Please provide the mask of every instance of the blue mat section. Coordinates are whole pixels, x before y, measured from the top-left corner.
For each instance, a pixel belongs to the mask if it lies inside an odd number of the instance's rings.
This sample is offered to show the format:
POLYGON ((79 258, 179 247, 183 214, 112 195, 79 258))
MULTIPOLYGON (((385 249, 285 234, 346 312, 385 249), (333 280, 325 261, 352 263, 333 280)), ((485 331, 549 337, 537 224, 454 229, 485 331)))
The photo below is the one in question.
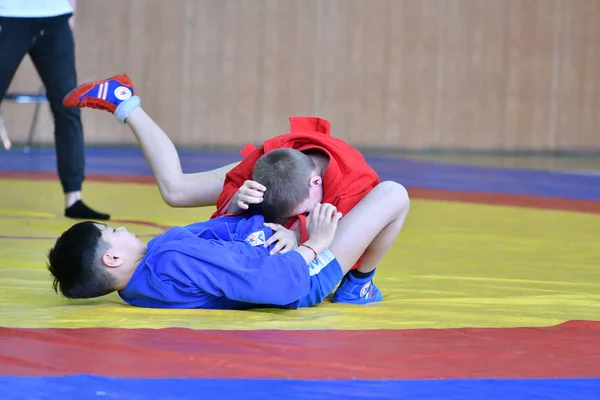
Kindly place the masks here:
MULTIPOLYGON (((400 182, 407 187, 504 194, 534 195, 569 199, 600 200, 600 175, 587 175, 546 171, 510 169, 447 164, 423 161, 389 158, 375 158, 367 157, 368 161, 380 175, 382 180, 392 180, 400 182)), ((86 153, 86 173, 91 174, 114 174, 151 175, 151 170, 145 160, 141 151, 136 149, 89 149, 86 153)), ((0 171, 53 172, 57 169, 54 150, 35 150, 28 153, 17 151, 0 153, 0 171)), ((230 152, 185 152, 180 152, 184 172, 197 172, 215 168, 241 160, 239 154, 230 152)))
POLYGON ((65 377, 0 377, 0 392, 3 400, 22 399, 125 399, 129 400, 140 399, 216 399, 297 400, 336 399, 393 399, 416 400, 430 399, 459 400, 528 400, 537 399, 560 400, 596 400, 600 398, 600 378, 594 379, 471 379, 449 380, 339 381, 331 380, 327 381, 222 379, 131 379, 87 376, 69 376, 65 377))

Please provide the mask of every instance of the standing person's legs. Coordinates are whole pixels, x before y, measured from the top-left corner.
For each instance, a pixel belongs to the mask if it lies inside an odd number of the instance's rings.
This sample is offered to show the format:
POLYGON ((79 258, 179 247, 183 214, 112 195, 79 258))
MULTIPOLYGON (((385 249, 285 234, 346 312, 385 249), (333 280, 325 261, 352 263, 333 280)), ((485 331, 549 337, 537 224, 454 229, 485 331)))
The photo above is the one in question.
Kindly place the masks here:
MULTIPOLYGON (((35 20, 30 18, 9 18, 0 16, 0 107, 15 74, 26 53, 32 45, 35 25, 35 20)), ((10 148, 11 143, 7 135, 1 118, 0 119, 0 139, 6 149, 10 148)))
POLYGON ((35 19, 29 18, 18 18, 0 17, 0 103, 1 103, 20 64, 32 45, 35 35, 35 27, 36 23, 35 19))
POLYGON ((34 64, 46 88, 46 92, 55 121, 55 141, 58 173, 65 196, 65 216, 75 218, 105 220, 111 217, 107 214, 99 213, 86 206, 81 200, 81 190, 84 177, 84 154, 83 131, 79 108, 65 108, 62 103, 64 96, 77 86, 74 41, 69 22, 70 14, 60 16, 40 19, 41 23, 38 37, 29 53, 34 64))

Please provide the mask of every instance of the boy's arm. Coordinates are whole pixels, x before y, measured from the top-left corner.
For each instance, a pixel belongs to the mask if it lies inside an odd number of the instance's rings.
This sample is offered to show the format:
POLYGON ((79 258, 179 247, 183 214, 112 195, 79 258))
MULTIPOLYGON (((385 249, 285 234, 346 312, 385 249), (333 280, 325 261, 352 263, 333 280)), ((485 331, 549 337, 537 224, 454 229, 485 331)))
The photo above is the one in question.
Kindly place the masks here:
POLYGON ((180 161, 176 148, 165 132, 144 112, 142 108, 138 107, 131 113, 126 122, 134 133, 157 182, 163 200, 172 207, 190 207, 214 205, 219 197, 222 189, 226 173, 240 163, 236 162, 210 171, 189 174, 183 174, 180 161))
MULTIPOLYGON (((369 184, 369 180, 363 180, 362 183, 363 192, 356 192, 353 196, 342 198, 338 198, 336 201, 332 202, 336 207, 338 211, 345 215, 351 211, 372 189, 371 185, 377 186, 373 183, 369 184)), ((306 216, 302 215, 297 217, 293 225, 291 225, 289 229, 294 230, 300 233, 300 237, 299 244, 305 243, 309 238, 307 228, 307 220, 306 216)), ((351 268, 351 269, 355 269, 359 267, 364 257, 364 252, 351 268)), ((375 182, 378 178, 371 177, 371 182, 375 182)))
POLYGON ((217 210, 213 213, 212 218, 213 218, 246 210, 241 210, 235 205, 233 200, 237 193, 239 188, 243 186, 246 181, 252 179, 252 174, 255 163, 262 154, 263 148, 261 147, 244 156, 246 157, 243 160, 234 166, 226 173, 224 181, 216 202, 217 210))
POLYGON ((178 243, 178 251, 169 252, 169 275, 173 276, 177 281, 188 282, 203 291, 212 295, 246 303, 261 304, 285 305, 295 302, 307 294, 310 288, 310 282, 308 262, 313 256, 311 251, 304 248, 281 255, 275 255, 262 258, 255 256, 250 256, 214 247, 200 246, 196 238, 183 240, 178 243))

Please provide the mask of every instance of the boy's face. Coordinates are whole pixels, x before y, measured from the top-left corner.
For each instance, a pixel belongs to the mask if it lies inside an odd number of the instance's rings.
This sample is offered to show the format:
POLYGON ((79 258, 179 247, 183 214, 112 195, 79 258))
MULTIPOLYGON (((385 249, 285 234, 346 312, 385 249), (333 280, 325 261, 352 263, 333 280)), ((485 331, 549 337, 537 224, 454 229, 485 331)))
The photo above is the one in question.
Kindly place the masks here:
POLYGON ((104 224, 95 224, 100 229, 102 236, 102 240, 107 244, 110 251, 114 253, 123 259, 136 258, 141 254, 145 254, 147 248, 147 244, 136 237, 136 235, 127 231, 125 227, 113 228, 104 224))
POLYGON ((311 178, 309 182, 309 196, 301 203, 297 206, 293 214, 289 217, 298 215, 307 214, 311 212, 316 204, 322 202, 323 198, 323 190, 322 179, 319 175, 317 170, 314 170, 311 175, 311 178))

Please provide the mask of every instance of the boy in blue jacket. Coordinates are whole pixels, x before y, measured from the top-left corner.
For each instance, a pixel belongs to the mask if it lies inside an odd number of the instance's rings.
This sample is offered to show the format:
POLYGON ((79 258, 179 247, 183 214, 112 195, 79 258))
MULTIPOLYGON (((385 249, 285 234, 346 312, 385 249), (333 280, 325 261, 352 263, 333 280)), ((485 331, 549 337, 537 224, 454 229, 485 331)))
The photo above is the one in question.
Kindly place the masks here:
MULTIPOLYGON (((83 222, 75 225, 60 236, 48 255, 48 267, 54 277, 54 289, 69 298, 93 298, 117 291, 124 301, 135 306, 158 308, 188 308, 243 309, 262 307, 296 308, 313 306, 321 302, 333 290, 375 237, 397 236, 404 222, 409 206, 408 194, 402 186, 393 182, 382 182, 342 219, 335 207, 329 204, 317 204, 309 216, 308 240, 294 250, 283 254, 271 254, 273 244, 265 246, 273 231, 259 214, 223 217, 182 227, 174 227, 145 244, 124 228, 113 229, 105 225, 92 222, 83 222)), ((356 280, 366 298, 373 287, 369 276, 365 281, 356 280)))

